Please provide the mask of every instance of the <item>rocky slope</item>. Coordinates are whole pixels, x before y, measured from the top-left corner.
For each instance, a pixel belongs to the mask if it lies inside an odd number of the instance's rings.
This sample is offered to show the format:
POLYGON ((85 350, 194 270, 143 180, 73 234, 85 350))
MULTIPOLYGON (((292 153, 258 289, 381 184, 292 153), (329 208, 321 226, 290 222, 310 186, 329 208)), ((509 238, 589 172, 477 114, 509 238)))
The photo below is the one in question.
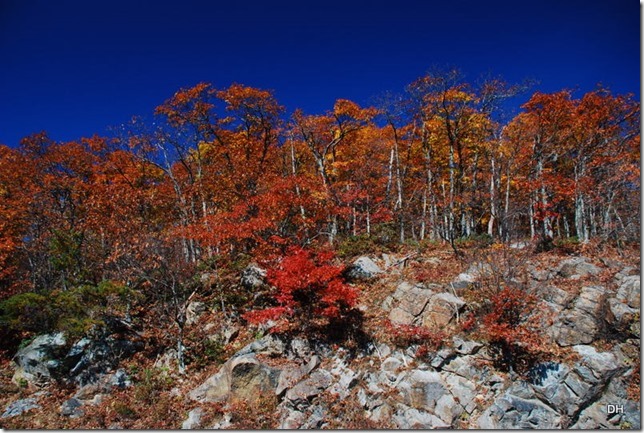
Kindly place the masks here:
MULTIPOLYGON (((441 283, 410 278, 409 266, 427 270, 442 266, 441 258, 378 256, 358 258, 348 275, 354 282, 373 290, 360 308, 375 327, 388 321, 393 327, 367 333, 370 337, 358 346, 308 340, 300 335, 266 334, 243 346, 208 375, 185 375, 169 393, 182 406, 182 421, 172 428, 367 428, 474 428, 497 429, 522 428, 554 429, 559 428, 641 428, 639 404, 640 314, 640 268, 609 260, 593 260, 583 257, 551 257, 538 263, 528 261, 521 264, 523 272, 503 272, 507 281, 512 279, 538 298, 547 348, 525 371, 501 368, 490 343, 461 328, 477 300, 476 295, 497 276, 499 264, 489 260, 471 262, 464 271, 441 283), (439 330, 443 340, 428 350, 419 350, 423 344, 402 345, 385 335, 395 328, 439 330), (253 419, 240 425, 240 412, 253 419)), ((74 419, 83 427, 83 419, 111 396, 137 387, 127 370, 119 367, 142 347, 142 338, 126 323, 112 323, 106 330, 73 343, 70 347, 63 334, 40 336, 13 357, 13 383, 29 390, 7 404, 0 420, 1 425, 18 425, 16 420, 43 413, 48 386, 55 378, 72 390, 56 410, 59 418, 74 419)), ((204 306, 194 302, 188 309, 189 326, 207 328, 225 344, 237 338, 237 328, 211 326, 204 306)), ((169 350, 158 361, 156 374, 173 369, 173 350, 169 350)), ((264 274, 258 268, 243 275, 259 286, 264 274)), ((127 422, 116 422, 107 427, 130 427, 127 422)))

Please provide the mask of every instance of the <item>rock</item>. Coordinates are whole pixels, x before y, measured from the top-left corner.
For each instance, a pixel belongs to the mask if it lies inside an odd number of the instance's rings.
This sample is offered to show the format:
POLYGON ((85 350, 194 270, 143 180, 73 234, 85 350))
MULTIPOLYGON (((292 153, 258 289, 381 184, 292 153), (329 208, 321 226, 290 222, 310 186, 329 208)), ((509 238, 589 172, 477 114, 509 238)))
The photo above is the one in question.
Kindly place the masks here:
POLYGON ((552 303, 564 308, 566 308, 569 304, 574 298, 573 295, 561 289, 554 286, 546 286, 544 287, 540 287, 539 291, 539 295, 544 301, 552 303))
POLYGON ((38 386, 43 386, 49 383, 56 374, 61 366, 60 360, 64 356, 66 343, 66 340, 63 333, 41 335, 36 338, 27 346, 19 350, 13 358, 13 362, 16 366, 16 370, 13 376, 12 381, 20 386, 24 381, 38 386))
POLYGON ((408 312, 400 308, 396 307, 396 308, 392 309, 389 315, 389 319, 392 324, 401 325, 412 325, 415 320, 415 316, 408 312))
POLYGON ((202 302, 198 301, 193 301, 188 304, 186 311, 186 320, 185 324, 188 326, 192 325, 197 322, 199 318, 206 310, 206 304, 202 302))
POLYGON ((133 384, 132 383, 128 375, 123 369, 119 369, 112 375, 110 377, 108 382, 110 386, 115 387, 122 389, 129 387, 133 384))
POLYGON ((561 346, 570 346, 578 344, 588 344, 594 341, 599 331, 599 320, 605 318, 604 309, 607 293, 606 289, 600 286, 582 287, 580 294, 574 302, 572 308, 561 313, 557 321, 553 326, 550 331, 556 342, 561 346))
POLYGON ((307 407, 309 404, 312 398, 318 395, 332 384, 333 378, 329 372, 325 370, 316 370, 306 379, 298 383, 292 388, 288 390, 285 396, 295 407, 307 407))
POLYGON ((258 288, 265 284, 267 273, 267 271, 261 268, 255 264, 251 264, 245 268, 242 272, 241 279, 240 281, 242 286, 249 290, 258 288))
POLYGON ((571 312, 563 313, 550 330, 554 335, 555 340, 561 347, 572 346, 578 344, 588 344, 593 341, 598 330, 596 319, 578 310, 572 310, 571 312))
POLYGON ((201 385, 189 392, 189 398, 199 402, 221 402, 233 397, 254 401, 267 392, 274 392, 278 384, 279 371, 260 363, 253 353, 234 357, 228 360, 217 373, 209 378, 201 385))
POLYGON ((497 430, 516 429, 558 429, 562 427, 562 423, 561 416, 554 410, 537 399, 525 399, 508 393, 497 399, 477 420, 478 429, 493 429, 497 430))
POLYGON ((429 328, 441 328, 447 325, 456 317, 466 304, 462 299, 449 293, 445 292, 446 293, 439 293, 432 296, 427 307, 422 315, 422 324, 429 328))
POLYGON ((611 313, 611 317, 607 318, 609 323, 613 324, 619 327, 622 327, 627 324, 633 321, 638 313, 639 313, 639 309, 631 308, 626 304, 615 298, 609 298, 608 301, 609 309, 611 313))
POLYGON ((255 354, 278 355, 282 355, 286 350, 286 346, 282 340, 272 334, 269 334, 247 345, 234 354, 233 357, 246 356, 244 355, 255 354))
POLYGON ((203 414, 203 410, 200 406, 188 412, 188 417, 182 424, 182 429, 199 429, 201 426, 201 419, 203 414))
POLYGON ((458 337, 453 337, 453 345, 455 352, 461 354, 466 355, 470 355, 474 354, 480 350, 484 344, 473 341, 465 341, 458 337))
POLYGON ((601 269, 591 263, 589 263, 585 257, 574 257, 561 262, 557 269, 557 273, 564 278, 571 278, 577 275, 577 278, 598 275, 601 271, 601 269))
POLYGON ((15 401, 8 405, 0 418, 7 418, 14 417, 20 415, 25 412, 35 409, 42 408, 37 402, 35 398, 26 398, 15 401))
POLYGON ((128 358, 137 352, 144 346, 143 342, 131 340, 123 338, 117 338, 111 335, 111 330, 108 328, 96 333, 97 335, 90 339, 85 338, 76 343, 70 350, 67 355, 63 360, 64 366, 71 366, 67 374, 77 384, 81 386, 98 381, 102 375, 118 366, 122 359, 128 358))
POLYGON ((362 256, 355 260, 348 268, 346 272, 346 277, 350 280, 368 280, 372 279, 376 277, 383 272, 377 264, 373 260, 366 256, 362 256))
POLYGON ((451 427, 451 425, 446 423, 436 416, 430 413, 413 408, 406 407, 405 405, 399 404, 395 413, 392 418, 398 429, 446 429, 451 427))
POLYGON ((75 398, 70 398, 64 402, 61 406, 60 411, 61 415, 70 417, 71 418, 77 418, 83 416, 84 412, 82 408, 83 403, 79 399, 75 398))
POLYGON ((622 279, 616 295, 616 299, 623 302, 633 309, 640 309, 640 296, 641 284, 639 275, 633 275, 631 276, 626 276, 622 279))
POLYGON ((456 352, 450 348, 446 348, 438 351, 432 360, 430 364, 433 368, 438 369, 440 368, 454 356, 456 352))
POLYGON ((381 369, 387 376, 390 381, 395 381, 398 376, 399 370, 403 364, 400 360, 394 357, 389 357, 383 361, 381 365, 381 369))
POLYGON ((621 364, 613 353, 607 352, 598 352, 594 347, 586 345, 578 345, 573 347, 573 349, 581 358, 580 365, 586 366, 591 369, 595 377, 600 381, 607 381, 619 371, 625 371, 625 366, 621 364))

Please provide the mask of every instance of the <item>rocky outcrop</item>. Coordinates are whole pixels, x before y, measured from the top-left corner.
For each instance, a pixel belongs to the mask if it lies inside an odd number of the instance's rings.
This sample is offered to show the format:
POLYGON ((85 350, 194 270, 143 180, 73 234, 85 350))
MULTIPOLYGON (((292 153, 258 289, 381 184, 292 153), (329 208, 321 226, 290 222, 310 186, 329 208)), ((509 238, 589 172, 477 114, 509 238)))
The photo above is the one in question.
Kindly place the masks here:
POLYGON ((17 400, 8 405, 3 413, 0 418, 9 418, 17 416, 34 409, 40 409, 41 407, 37 402, 36 398, 26 398, 17 400))
POLYGON ((601 271, 601 269, 589 262, 587 258, 583 257, 575 257, 562 261, 556 270, 557 274, 565 278, 577 279, 589 276, 597 276, 601 271))
POLYGON ((254 264, 251 264, 245 268, 242 272, 240 282, 242 286, 248 289, 255 289, 261 287, 266 281, 267 271, 254 264))
POLYGON ((19 386, 28 383, 38 386, 42 386, 47 385, 63 366, 62 359, 66 351, 66 346, 67 342, 63 333, 41 335, 37 337, 27 346, 19 350, 13 358, 13 363, 17 366, 12 381, 19 386))
POLYGON ((384 300, 383 309, 389 310, 389 319, 392 323, 402 325, 421 325, 431 328, 438 328, 446 326, 454 320, 464 308, 465 302, 460 298, 448 292, 437 292, 433 290, 441 290, 441 286, 433 285, 429 286, 419 285, 414 286, 404 281, 391 296, 384 300))
MULTIPOLYGON (((578 345, 573 348, 581 359, 571 367, 565 364, 551 362, 538 365, 531 372, 531 381, 517 381, 481 415, 477 422, 479 428, 488 429, 529 428, 545 429, 577 427, 583 412, 587 412, 589 407, 602 398, 607 399, 606 390, 614 377, 626 371, 627 367, 621 363, 615 355, 609 352, 597 352, 592 346, 578 345)), ((588 417, 584 415, 584 425, 589 425, 588 417)), ((596 428, 602 425, 594 424, 592 428, 596 428)), ((608 397, 617 402, 618 398, 608 397)))
POLYGON ((588 344, 594 341, 600 329, 599 319, 603 314, 608 292, 603 286, 592 286, 590 287, 583 287, 579 295, 574 302, 571 308, 567 309, 561 313, 555 325, 551 330, 552 335, 557 343, 561 346, 571 346, 579 344, 588 344))
POLYGON ((376 277, 384 271, 369 257, 363 256, 355 260, 347 269, 345 273, 346 278, 351 281, 361 281, 370 280, 376 277))

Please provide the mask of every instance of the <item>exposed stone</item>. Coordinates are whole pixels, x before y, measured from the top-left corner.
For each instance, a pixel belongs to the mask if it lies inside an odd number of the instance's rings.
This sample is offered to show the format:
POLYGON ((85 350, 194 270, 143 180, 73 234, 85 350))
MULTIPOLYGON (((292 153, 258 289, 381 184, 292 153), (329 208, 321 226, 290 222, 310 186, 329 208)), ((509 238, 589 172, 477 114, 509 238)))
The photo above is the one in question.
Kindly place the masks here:
POLYGON ((206 310, 206 304, 202 302, 198 301, 193 301, 188 304, 186 311, 186 325, 189 326, 197 322, 199 318, 206 310))
POLYGON ((570 346, 578 344, 588 344, 594 341, 598 333, 599 329, 598 323, 600 319, 605 319, 604 307, 606 300, 607 292, 605 288, 600 286, 582 287, 580 294, 574 302, 572 308, 561 313, 557 321, 550 330, 551 334, 560 346, 570 346))
POLYGON ((410 408, 403 405, 399 404, 393 417, 392 417, 398 429, 443 429, 450 428, 451 425, 443 421, 435 415, 415 408, 410 408))
POLYGON ((242 272, 241 279, 240 281, 242 286, 248 289, 255 289, 261 287, 265 282, 267 274, 267 271, 261 268, 255 264, 251 264, 245 268, 242 272))
POLYGON ((396 307, 392 309, 389 315, 389 319, 393 324, 402 325, 412 325, 415 320, 415 316, 401 308, 396 307))
POLYGON ((27 346, 19 350, 13 358, 13 362, 16 366, 16 370, 13 376, 12 381, 18 385, 25 381, 38 386, 43 386, 49 383, 61 365, 60 359, 64 356, 65 350, 66 340, 63 333, 41 335, 37 337, 27 346))
POLYGON ((432 296, 428 305, 423 314, 423 318, 422 322, 424 326, 431 328, 440 328, 445 326, 451 322, 459 313, 465 305, 465 302, 461 299, 449 293, 445 292, 443 293, 439 293, 432 296))
POLYGON ((562 427, 562 423, 561 416, 551 408, 538 400, 534 399, 526 399, 507 393, 495 401, 489 408, 484 411, 477 421, 478 429, 493 429, 497 430, 514 429, 558 429, 562 427))
POLYGON ((71 418, 77 418, 83 416, 84 412, 82 408, 83 403, 79 399, 75 398, 70 398, 64 402, 61 406, 60 411, 61 415, 70 417, 71 418))
POLYGON ((374 278, 383 272, 377 264, 371 259, 369 257, 363 256, 355 260, 348 268, 346 272, 346 277, 350 280, 369 280, 374 278))
POLYGON ((306 379, 300 382, 292 388, 288 390, 285 396, 295 407, 306 407, 312 398, 316 396, 331 385, 333 378, 329 372, 325 370, 316 370, 306 379))
POLYGON ((200 406, 188 412, 188 417, 182 424, 182 429, 199 429, 201 426, 201 419, 203 414, 203 410, 200 406))
POLYGON ((558 274, 565 278, 570 278, 577 275, 577 278, 598 275, 601 271, 601 269, 586 260, 589 260, 584 257, 575 257, 562 261, 557 269, 558 274))
POLYGON ((14 417, 20 415, 25 412, 35 409, 42 408, 37 402, 35 398, 26 398, 15 401, 8 405, 0 418, 7 418, 14 417))
POLYGON ((189 398, 201 402, 218 402, 223 401, 232 396, 252 401, 269 392, 274 392, 278 383, 279 371, 260 363, 254 355, 250 354, 231 358, 222 366, 219 372, 207 379, 203 384, 189 392, 189 398))
POLYGON ((618 326, 622 326, 633 321, 636 316, 639 312, 639 309, 631 308, 625 303, 615 298, 609 298, 608 301, 611 316, 607 318, 609 322, 618 326))
POLYGON ((475 341, 466 341, 456 336, 453 340, 453 346, 455 351, 460 354, 467 355, 475 354, 477 352, 483 347, 483 344, 475 341))
POLYGON ((616 295, 616 299, 625 303, 630 307, 636 309, 640 309, 640 297, 641 283, 639 275, 633 275, 631 276, 627 276, 622 279, 616 295))

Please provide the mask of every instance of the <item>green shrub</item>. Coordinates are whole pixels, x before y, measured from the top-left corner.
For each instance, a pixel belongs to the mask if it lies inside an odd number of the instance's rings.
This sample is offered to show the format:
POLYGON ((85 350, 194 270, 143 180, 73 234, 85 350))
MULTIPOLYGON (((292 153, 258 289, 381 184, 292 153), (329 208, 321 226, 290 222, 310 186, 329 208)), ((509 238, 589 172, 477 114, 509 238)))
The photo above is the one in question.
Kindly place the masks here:
POLYGON ((103 282, 95 286, 85 285, 66 290, 55 290, 45 294, 29 292, 16 295, 0 302, 0 326, 10 331, 22 334, 38 334, 59 331, 65 332, 72 336, 81 336, 93 326, 101 323, 100 318, 107 314, 115 314, 124 310, 128 299, 132 297, 131 290, 124 286, 109 282, 103 282))

